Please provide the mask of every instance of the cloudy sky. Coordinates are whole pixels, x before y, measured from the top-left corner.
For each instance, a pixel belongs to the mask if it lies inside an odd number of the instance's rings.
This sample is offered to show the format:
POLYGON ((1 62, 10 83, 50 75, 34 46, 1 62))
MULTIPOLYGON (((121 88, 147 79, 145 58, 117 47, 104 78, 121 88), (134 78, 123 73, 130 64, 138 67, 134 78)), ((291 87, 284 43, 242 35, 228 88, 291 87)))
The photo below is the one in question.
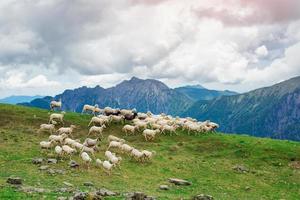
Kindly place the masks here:
POLYGON ((181 86, 187 84, 201 84, 209 88, 220 89, 229 89, 241 92, 268 85, 296 76, 300 75, 300 0, 294 0, 182 0, 64 0, 0 0, 0 97, 7 96, 12 94, 43 95, 52 95, 60 92, 67 88, 75 88, 83 85, 108 87, 134 76, 145 78, 153 78, 161 80, 171 87, 181 86))

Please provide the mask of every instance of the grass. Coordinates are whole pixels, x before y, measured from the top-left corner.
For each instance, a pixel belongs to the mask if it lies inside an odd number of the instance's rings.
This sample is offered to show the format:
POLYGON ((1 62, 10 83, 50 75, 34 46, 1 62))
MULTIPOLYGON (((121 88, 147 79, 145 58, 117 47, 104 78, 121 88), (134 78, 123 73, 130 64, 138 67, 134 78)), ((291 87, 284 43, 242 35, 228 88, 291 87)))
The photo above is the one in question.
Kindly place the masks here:
MULTIPOLYGON (((290 167, 289 164, 294 161, 300 161, 300 143, 295 142, 266 139, 237 135, 219 134, 208 134, 197 136, 190 136, 181 131, 178 136, 161 136, 153 142, 145 142, 141 134, 126 137, 121 131, 121 125, 114 124, 104 131, 104 136, 112 134, 123 138, 136 148, 154 150, 157 154, 151 163, 139 164, 124 155, 121 169, 115 169, 112 176, 107 176, 103 171, 92 166, 88 171, 82 166, 78 169, 69 169, 67 160, 61 160, 58 164, 50 165, 51 168, 66 170, 66 174, 53 176, 39 170, 37 165, 33 165, 31 161, 33 157, 54 157, 52 151, 40 152, 39 142, 48 138, 47 134, 38 134, 37 129, 41 123, 47 123, 49 115, 48 111, 44 110, 1 104, 0 109, 0 199, 55 199, 59 196, 72 196, 68 193, 56 193, 52 191, 64 187, 63 181, 72 183, 75 187, 83 191, 87 191, 91 189, 82 185, 85 181, 92 181, 97 189, 103 187, 122 193, 140 191, 160 199, 189 199, 193 196, 202 193, 211 195, 216 199, 300 199, 300 170, 290 167), (9 176, 20 176, 24 181, 24 185, 45 188, 51 192, 28 194, 15 189, 8 185, 6 181, 9 176), (173 177, 185 179, 192 182, 192 186, 175 186, 168 183, 167 179, 173 177), (242 165, 250 169, 249 173, 238 173, 232 169, 236 165, 242 165), (170 185, 170 190, 162 191, 157 188, 162 184, 170 185)), ((87 124, 92 116, 73 113, 67 113, 65 117, 66 125, 74 124, 79 127, 74 136, 83 140, 88 130, 87 124)), ((107 141, 103 140, 100 145, 102 150, 95 156, 104 159, 103 151, 107 146, 107 141)), ((81 163, 79 156, 75 155, 73 159, 81 163)), ((123 199, 123 196, 109 199, 123 199)))

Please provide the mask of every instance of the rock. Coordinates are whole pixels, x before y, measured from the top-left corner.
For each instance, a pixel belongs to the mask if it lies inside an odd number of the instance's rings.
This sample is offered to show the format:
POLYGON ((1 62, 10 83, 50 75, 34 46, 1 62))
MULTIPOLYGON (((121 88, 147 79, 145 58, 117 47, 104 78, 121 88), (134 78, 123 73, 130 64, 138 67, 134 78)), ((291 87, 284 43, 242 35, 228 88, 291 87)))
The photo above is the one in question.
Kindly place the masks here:
POLYGON ((60 174, 65 174, 66 173, 65 170, 60 169, 56 169, 55 172, 55 173, 60 174))
POLYGON ((72 188, 68 188, 62 187, 64 188, 59 188, 55 190, 55 192, 60 193, 70 193, 74 192, 74 189, 72 188))
POLYGON ((156 198, 151 196, 147 196, 144 200, 156 200, 156 198))
POLYGON ((172 183, 176 185, 187 186, 192 184, 192 183, 186 180, 174 178, 170 178, 168 179, 170 183, 172 183))
POLYGON ((78 192, 74 194, 73 199, 74 200, 86 200, 88 195, 86 194, 88 193, 82 192, 78 192))
POLYGON ((87 186, 90 187, 95 185, 91 182, 84 182, 83 185, 85 186, 87 186))
POLYGON ((80 167, 79 166, 79 165, 76 161, 72 160, 69 162, 69 166, 72 168, 80 167))
POLYGON ((88 199, 95 200, 102 200, 103 198, 103 197, 99 195, 95 192, 90 192, 88 195, 88 199))
POLYGON ((58 197, 57 200, 67 200, 67 197, 58 197))
POLYGON ((233 170, 237 171, 235 172, 244 173, 248 173, 249 172, 249 168, 248 170, 245 166, 241 165, 237 165, 233 167, 233 170))
POLYGON ((195 195, 197 196, 193 197, 193 200, 213 200, 215 199, 211 196, 209 195, 201 194, 199 195, 195 195))
POLYGON ((50 169, 46 171, 48 172, 48 173, 52 175, 54 175, 56 173, 54 169, 50 169))
POLYGON ((96 194, 102 196, 114 196, 118 195, 118 194, 109 190, 105 188, 101 188, 100 190, 96 191, 96 194))
POLYGON ((42 164, 43 160, 43 158, 33 158, 32 161, 32 163, 38 165, 38 164, 42 164))
POLYGON ((56 164, 57 163, 57 159, 48 159, 47 162, 51 164, 56 164))
POLYGON ((64 180, 63 184, 69 187, 73 187, 73 184, 72 184, 68 182, 65 182, 64 180))
POLYGON ((14 185, 21 185, 22 183, 22 179, 18 177, 10 177, 7 179, 7 183, 14 185))
POLYGON ((159 188, 161 190, 169 190, 169 186, 167 185, 160 185, 159 188))
POLYGON ((39 167, 39 170, 46 170, 50 167, 47 165, 43 165, 39 167))
POLYGON ((131 194, 130 193, 127 199, 130 200, 144 200, 148 197, 143 193, 141 192, 135 192, 131 194))
POLYGON ((251 188, 252 187, 246 186, 245 189, 247 191, 249 191, 251 188))

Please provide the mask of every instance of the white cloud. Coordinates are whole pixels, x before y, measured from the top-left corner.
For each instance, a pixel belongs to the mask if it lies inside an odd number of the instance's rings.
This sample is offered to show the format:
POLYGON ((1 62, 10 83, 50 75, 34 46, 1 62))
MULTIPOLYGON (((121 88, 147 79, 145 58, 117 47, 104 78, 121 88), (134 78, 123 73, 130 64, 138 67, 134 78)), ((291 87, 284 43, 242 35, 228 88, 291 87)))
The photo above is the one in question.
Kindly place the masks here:
POLYGON ((26 92, 45 92, 44 88, 49 88, 48 92, 54 93, 68 87, 72 88, 84 85, 92 86, 97 84, 108 87, 134 75, 144 78, 154 78, 162 80, 174 86, 192 83, 200 83, 208 86, 245 91, 300 74, 297 67, 300 63, 298 59, 290 56, 291 52, 300 41, 299 31, 300 23, 295 0, 287 0, 284 4, 279 0, 254 1, 242 0, 213 0, 208 2, 193 0, 188 1, 174 0, 126 0, 114 1, 108 0, 92 1, 75 0, 71 2, 59 0, 30 0, 26 1, 4 0, 0 5, 0 63, 2 90, 9 90, 13 93, 20 92, 20 87, 26 92), (18 73, 10 78, 7 73, 14 70, 26 74, 18 73), (282 68, 289 68, 285 73, 282 68), (41 84, 44 87, 34 87, 41 84), (288 12, 289 7, 293 9, 288 12))

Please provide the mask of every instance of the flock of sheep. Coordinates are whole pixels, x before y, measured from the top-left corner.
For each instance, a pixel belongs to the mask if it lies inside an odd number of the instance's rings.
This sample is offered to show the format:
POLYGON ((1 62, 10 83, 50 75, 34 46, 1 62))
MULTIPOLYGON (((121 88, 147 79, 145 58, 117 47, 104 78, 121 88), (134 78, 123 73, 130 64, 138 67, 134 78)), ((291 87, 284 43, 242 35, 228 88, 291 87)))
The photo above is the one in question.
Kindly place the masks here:
MULTIPOLYGON (((123 109, 113 109, 109 107, 101 109, 98 106, 84 105, 82 113, 86 112, 90 112, 94 114, 88 126, 90 127, 86 138, 82 144, 79 139, 74 139, 72 134, 76 128, 74 124, 69 127, 62 127, 56 130, 57 123, 64 125, 64 118, 65 112, 57 113, 52 113, 49 118, 49 123, 40 125, 39 132, 49 132, 50 134, 48 141, 41 141, 39 146, 43 149, 49 149, 54 148, 54 152, 60 157, 67 156, 71 157, 73 154, 79 153, 81 159, 88 167, 94 160, 97 167, 101 167, 110 175, 113 168, 115 167, 119 167, 122 160, 121 157, 110 151, 110 149, 118 149, 118 154, 129 155, 138 162, 143 162, 150 161, 155 154, 155 151, 139 150, 127 144, 125 140, 109 134, 107 138, 109 145, 104 153, 106 160, 102 162, 100 159, 95 157, 95 152, 99 150, 98 144, 102 140, 104 130, 112 123, 121 123, 124 125, 122 131, 126 136, 136 134, 142 134, 146 141, 151 141, 161 134, 177 135, 179 129, 188 131, 188 134, 192 133, 196 134, 215 131, 214 130, 219 127, 218 124, 208 121, 202 122, 198 122, 194 119, 190 118, 181 118, 163 114, 155 115, 150 112, 144 113, 138 113, 135 109, 131 110, 123 109), (95 139, 89 138, 90 135, 96 135, 95 139)), ((61 109, 62 103, 61 101, 51 101, 50 106, 51 110, 57 108, 61 109)))

